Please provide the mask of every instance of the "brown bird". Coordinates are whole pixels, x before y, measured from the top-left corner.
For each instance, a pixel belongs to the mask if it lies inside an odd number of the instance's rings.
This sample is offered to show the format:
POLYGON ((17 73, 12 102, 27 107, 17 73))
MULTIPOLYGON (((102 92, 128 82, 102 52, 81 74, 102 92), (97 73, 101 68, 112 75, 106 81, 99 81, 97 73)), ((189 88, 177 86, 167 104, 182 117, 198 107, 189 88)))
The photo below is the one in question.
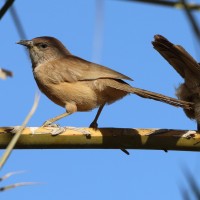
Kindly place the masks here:
POLYGON ((192 102, 194 103, 193 109, 189 110, 188 109, 184 109, 185 114, 191 119, 195 119, 197 122, 197 130, 200 130, 200 66, 197 62, 183 47, 179 45, 175 45, 169 41, 164 37, 160 35, 156 35, 154 36, 154 40, 152 43, 154 47, 169 63, 177 72, 184 80, 184 83, 180 84, 176 91, 176 95, 180 100, 192 102))
POLYGON ((22 40, 17 43, 23 45, 28 48, 32 64, 33 74, 37 84, 41 91, 51 100, 55 103, 65 108, 67 112, 46 121, 43 125, 48 125, 56 121, 77 111, 88 111, 98 107, 98 111, 90 127, 97 128, 98 124, 97 123, 98 118, 105 104, 111 104, 127 95, 131 93, 138 95, 144 98, 152 99, 170 104, 170 105, 182 107, 185 109, 191 109, 192 105, 191 103, 172 98, 159 94, 145 90, 134 88, 121 79, 132 80, 131 78, 111 69, 82 59, 71 54, 57 38, 43 36, 45 37, 38 37, 31 40, 22 40))

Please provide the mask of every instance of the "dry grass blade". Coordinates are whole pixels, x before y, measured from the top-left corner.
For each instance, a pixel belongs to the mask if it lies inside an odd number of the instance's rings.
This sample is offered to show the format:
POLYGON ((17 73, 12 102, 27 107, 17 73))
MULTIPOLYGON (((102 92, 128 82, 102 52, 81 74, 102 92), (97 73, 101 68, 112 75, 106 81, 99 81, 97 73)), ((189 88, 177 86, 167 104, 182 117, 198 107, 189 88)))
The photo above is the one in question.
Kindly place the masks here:
POLYGON ((198 183, 195 178, 196 176, 193 174, 192 173, 184 164, 182 167, 182 169, 183 173, 186 179, 187 185, 188 183, 189 188, 185 187, 184 188, 181 184, 180 188, 179 186, 181 194, 184 200, 195 199, 199 200, 200 198, 200 193, 198 183))
POLYGON ((19 182, 21 183, 17 183, 2 187, 0 187, 0 192, 1 192, 11 189, 22 186, 26 186, 31 185, 40 184, 42 183, 34 182, 19 182))
POLYGON ((20 37, 20 38, 25 39, 27 38, 25 31, 18 15, 17 11, 14 6, 14 5, 10 8, 10 12, 12 17, 17 30, 20 37))
POLYGON ((96 4, 95 19, 94 35, 93 48, 93 61, 96 62, 100 62, 101 58, 103 42, 103 36, 104 18, 104 1, 100 0, 96 0, 96 4))
POLYGON ((2 18, 10 7, 11 7, 14 2, 14 0, 7 0, 3 7, 1 8, 0 13, 0 19, 2 19, 2 18))
POLYGON ((21 127, 19 128, 17 132, 14 136, 11 141, 8 145, 5 152, 1 158, 0 161, 0 169, 2 168, 12 151, 20 136, 23 130, 34 113, 38 105, 39 100, 39 96, 37 93, 35 96, 35 99, 32 107, 29 113, 25 119, 21 127))
POLYGON ((10 172, 6 174, 2 177, 1 176, 0 181, 2 181, 6 179, 7 179, 13 175, 18 174, 24 173, 26 171, 16 171, 14 172, 10 172))
POLYGON ((188 190, 187 189, 187 188, 180 186, 179 185, 180 192, 183 200, 191 200, 191 198, 188 190))
POLYGON ((195 180, 194 175, 188 170, 190 169, 185 168, 184 171, 184 173, 186 177, 188 183, 193 193, 196 198, 196 199, 200 199, 200 193, 197 181, 195 180))
POLYGON ((2 79, 6 79, 8 77, 12 77, 13 75, 14 74, 10 71, 2 68, 0 68, 0 78, 2 79))

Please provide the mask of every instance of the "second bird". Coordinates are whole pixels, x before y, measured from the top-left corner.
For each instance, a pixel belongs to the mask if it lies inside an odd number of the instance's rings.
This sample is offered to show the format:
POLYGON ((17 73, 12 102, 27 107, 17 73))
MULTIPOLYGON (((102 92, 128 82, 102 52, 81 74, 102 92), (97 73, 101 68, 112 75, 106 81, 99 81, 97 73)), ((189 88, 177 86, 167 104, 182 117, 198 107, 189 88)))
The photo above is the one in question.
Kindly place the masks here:
POLYGON ((17 43, 23 45, 28 48, 32 64, 33 74, 39 89, 51 100, 55 103, 65 108, 66 112, 60 115, 46 121, 43 125, 48 125, 56 121, 77 111, 89 111, 95 108, 99 107, 96 117, 90 125, 90 127, 97 128, 98 124, 97 123, 98 118, 105 104, 110 104, 118 100, 131 93, 138 95, 144 98, 148 98, 167 103, 174 106, 182 107, 185 109, 192 109, 192 104, 190 103, 145 90, 134 88, 121 79, 132 80, 131 78, 111 69, 82 59, 71 54, 57 38, 43 36, 45 37, 38 37, 31 40, 22 40, 17 43))
POLYGON ((176 91, 176 94, 179 99, 192 102, 194 104, 193 109, 189 110, 188 109, 184 109, 185 114, 191 119, 195 119, 197 122, 197 130, 200 131, 200 66, 198 62, 181 46, 180 45, 176 45, 172 43, 164 37, 160 35, 155 35, 154 37, 154 41, 152 42, 153 46, 168 62, 184 80, 184 83, 180 84, 176 91))

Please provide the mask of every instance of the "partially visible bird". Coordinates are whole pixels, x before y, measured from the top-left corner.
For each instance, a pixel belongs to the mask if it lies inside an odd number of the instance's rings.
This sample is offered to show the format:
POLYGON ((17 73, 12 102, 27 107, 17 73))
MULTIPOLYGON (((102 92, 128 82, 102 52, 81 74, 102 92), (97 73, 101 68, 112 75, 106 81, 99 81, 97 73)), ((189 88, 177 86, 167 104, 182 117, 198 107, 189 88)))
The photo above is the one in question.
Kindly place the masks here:
POLYGON ((193 109, 189 110, 188 109, 184 109, 185 114, 191 119, 195 119, 197 122, 197 130, 200 130, 200 66, 198 62, 181 46, 179 45, 175 45, 169 41, 164 37, 160 35, 155 35, 154 37, 154 41, 152 42, 153 46, 169 63, 177 72, 184 80, 184 83, 180 84, 181 85, 177 88, 176 93, 177 97, 181 100, 191 102, 194 104, 193 109))
POLYGON ((192 103, 183 101, 145 90, 132 87, 121 79, 132 80, 131 78, 111 69, 82 59, 71 54, 57 38, 43 36, 45 37, 38 37, 31 40, 22 40, 17 43, 26 46, 29 51, 32 64, 33 74, 37 84, 41 91, 51 100, 55 103, 65 108, 66 112, 45 122, 44 125, 50 124, 77 111, 88 111, 97 107, 99 108, 96 116, 90 126, 90 127, 97 128, 97 121, 102 110, 105 104, 111 104, 127 95, 131 93, 135 94, 144 98, 148 98, 167 103, 174 106, 182 107, 187 110, 192 108, 192 103))

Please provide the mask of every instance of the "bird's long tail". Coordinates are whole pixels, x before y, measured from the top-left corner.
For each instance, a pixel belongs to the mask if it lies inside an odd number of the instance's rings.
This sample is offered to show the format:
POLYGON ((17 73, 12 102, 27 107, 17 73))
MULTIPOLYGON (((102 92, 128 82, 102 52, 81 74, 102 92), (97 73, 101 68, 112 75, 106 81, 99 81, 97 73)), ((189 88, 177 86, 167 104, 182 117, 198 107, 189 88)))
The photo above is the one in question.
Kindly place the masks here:
POLYGON ((141 97, 151 99, 162 102, 178 107, 181 107, 185 109, 193 109, 193 103, 184 101, 169 97, 164 95, 149 91, 133 87, 126 83, 120 80, 121 81, 111 79, 106 81, 107 85, 107 86, 120 90, 125 91, 128 93, 136 94, 137 95, 141 97), (114 80, 114 84, 113 82, 114 80))

